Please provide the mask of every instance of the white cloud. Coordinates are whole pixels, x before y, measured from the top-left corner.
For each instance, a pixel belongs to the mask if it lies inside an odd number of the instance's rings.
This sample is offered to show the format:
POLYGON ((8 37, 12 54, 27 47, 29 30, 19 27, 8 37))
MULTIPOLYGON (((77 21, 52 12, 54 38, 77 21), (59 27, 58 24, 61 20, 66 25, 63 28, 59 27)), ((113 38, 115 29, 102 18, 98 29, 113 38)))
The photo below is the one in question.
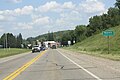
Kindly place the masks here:
POLYGON ((0 15, 0 21, 12 21, 16 18, 15 17, 11 16, 8 16, 0 15))
POLYGON ((15 14, 20 15, 26 15, 31 14, 34 9, 33 6, 24 6, 22 9, 18 8, 13 11, 15 14))
POLYGON ((4 20, 6 18, 2 15, 0 15, 0 21, 4 20))
POLYGON ((48 11, 57 9, 62 5, 59 4, 55 1, 50 1, 52 2, 47 2, 46 4, 39 7, 38 8, 37 10, 41 12, 48 12, 48 11))
POLYGON ((65 2, 62 4, 58 3, 55 1, 48 2, 45 4, 41 6, 40 6, 34 10, 44 13, 42 12, 46 12, 46 13, 51 11, 56 12, 63 12, 67 10, 65 9, 76 10, 80 12, 89 13, 94 13, 101 12, 99 13, 106 11, 105 6, 103 3, 97 0, 86 0, 84 1, 78 5, 74 4, 72 3, 74 2, 69 1, 71 2, 65 2))
POLYGON ((63 8, 70 9, 74 9, 75 7, 75 5, 71 2, 65 2, 62 6, 63 8))
POLYGON ((53 11, 56 12, 60 12, 64 10, 65 9, 74 9, 75 8, 75 4, 74 4, 71 2, 65 2, 62 4, 58 3, 55 1, 50 1, 52 2, 47 2, 47 3, 43 5, 38 7, 37 9, 36 7, 36 11, 45 12, 53 11))
POLYGON ((76 24, 75 25, 75 21, 76 23, 81 21, 82 19, 82 18, 79 12, 75 11, 70 11, 72 12, 64 13, 60 14, 61 18, 58 18, 56 21, 56 27, 58 25, 59 26, 63 26, 63 28, 66 27, 72 29, 74 28, 76 24))
POLYGON ((39 15, 32 14, 31 17, 33 21, 37 19, 42 17, 42 15, 38 14, 39 15))
POLYGON ((50 22, 49 17, 39 17, 35 19, 33 19, 33 23, 32 21, 33 25, 48 25, 50 22))
POLYGON ((22 0, 6 0, 13 3, 18 3, 22 2, 22 0))
POLYGON ((10 17, 13 12, 12 10, 2 10, 4 11, 0 11, 0 15, 10 15, 10 17))
POLYGON ((2 26, 0 26, 0 32, 4 32, 4 30, 2 26))
POLYGON ((27 23, 17 23, 17 24, 14 29, 17 29, 15 30, 20 29, 26 30, 27 29, 32 29, 33 28, 32 25, 31 25, 27 23))
POLYGON ((96 0, 86 0, 87 2, 92 1, 98 1, 96 0))
POLYGON ((7 16, 5 15, 13 16, 26 15, 32 14, 33 10, 34 10, 33 6, 24 6, 23 8, 19 8, 12 10, 8 10, 0 11, 0 15, 4 15, 7 16))
POLYGON ((0 32, 4 32, 4 30, 2 29, 0 29, 0 32))
POLYGON ((85 1, 79 5, 79 9, 77 10, 84 11, 86 13, 90 13, 103 12, 105 11, 105 5, 101 2, 97 0, 87 0, 85 1))

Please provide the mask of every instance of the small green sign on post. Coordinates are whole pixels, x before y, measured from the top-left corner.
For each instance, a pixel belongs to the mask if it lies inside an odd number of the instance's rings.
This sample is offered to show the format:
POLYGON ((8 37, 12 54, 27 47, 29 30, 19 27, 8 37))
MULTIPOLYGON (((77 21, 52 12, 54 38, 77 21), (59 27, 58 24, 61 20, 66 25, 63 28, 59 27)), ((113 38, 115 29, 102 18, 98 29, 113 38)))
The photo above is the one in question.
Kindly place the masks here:
POLYGON ((108 55, 110 52, 110 36, 114 36, 114 32, 110 30, 106 31, 104 31, 103 34, 103 36, 107 36, 108 40, 108 55))
POLYGON ((103 36, 113 36, 114 34, 114 32, 112 31, 104 31, 103 34, 103 36))

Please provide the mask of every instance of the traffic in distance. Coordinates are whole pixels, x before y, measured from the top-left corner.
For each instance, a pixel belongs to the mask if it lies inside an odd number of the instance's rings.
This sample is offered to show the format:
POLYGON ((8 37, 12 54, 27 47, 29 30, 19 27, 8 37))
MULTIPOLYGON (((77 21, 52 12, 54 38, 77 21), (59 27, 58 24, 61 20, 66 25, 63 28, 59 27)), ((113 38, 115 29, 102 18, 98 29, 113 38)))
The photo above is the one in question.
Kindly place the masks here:
POLYGON ((35 45, 32 46, 32 53, 37 52, 43 51, 49 48, 54 49, 56 49, 59 44, 57 42, 53 41, 48 41, 44 42, 39 42, 39 44, 35 45))

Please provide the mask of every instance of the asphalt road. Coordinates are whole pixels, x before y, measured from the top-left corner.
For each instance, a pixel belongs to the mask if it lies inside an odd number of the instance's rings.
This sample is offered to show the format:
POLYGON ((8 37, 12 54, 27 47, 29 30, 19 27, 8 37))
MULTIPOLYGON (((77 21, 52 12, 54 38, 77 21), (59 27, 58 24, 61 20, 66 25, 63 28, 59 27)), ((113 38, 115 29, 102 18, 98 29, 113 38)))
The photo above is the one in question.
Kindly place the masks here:
POLYGON ((120 80, 120 72, 118 71, 114 71, 108 70, 108 67, 104 68, 106 67, 100 68, 102 67, 97 67, 100 65, 96 65, 93 63, 89 63, 84 61, 83 59, 81 60, 71 54, 65 53, 63 51, 55 49, 50 49, 44 52, 36 53, 32 53, 19 57, 16 58, 2 63, 0 63, 0 80, 35 80, 120 80))

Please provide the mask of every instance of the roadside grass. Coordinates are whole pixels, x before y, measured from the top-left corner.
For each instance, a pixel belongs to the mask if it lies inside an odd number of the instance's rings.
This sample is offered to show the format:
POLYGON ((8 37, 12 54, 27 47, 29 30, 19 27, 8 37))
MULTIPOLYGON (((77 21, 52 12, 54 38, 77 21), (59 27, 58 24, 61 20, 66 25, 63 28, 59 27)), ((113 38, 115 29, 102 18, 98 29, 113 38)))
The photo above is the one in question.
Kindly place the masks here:
POLYGON ((11 48, 9 49, 0 49, 0 58, 6 57, 9 56, 15 55, 23 53, 30 51, 29 49, 21 49, 15 48, 11 48))
POLYGON ((86 39, 81 42, 79 42, 75 44, 72 46, 68 47, 64 47, 64 49, 70 50, 72 51, 79 52, 91 55, 105 58, 113 60, 117 60, 117 61, 119 60, 120 62, 120 26, 118 26, 116 27, 108 29, 111 30, 115 32, 115 35, 110 37, 109 42, 110 40, 110 52, 108 55, 108 38, 102 35, 102 33, 92 36, 86 39))
POLYGON ((119 61, 120 61, 120 51, 110 51, 109 55, 108 52, 109 51, 90 51, 86 50, 82 49, 84 50, 79 49, 75 49, 74 47, 74 49, 69 47, 64 47, 63 49, 69 50, 75 52, 82 54, 92 55, 93 56, 100 57, 112 60, 119 61))

